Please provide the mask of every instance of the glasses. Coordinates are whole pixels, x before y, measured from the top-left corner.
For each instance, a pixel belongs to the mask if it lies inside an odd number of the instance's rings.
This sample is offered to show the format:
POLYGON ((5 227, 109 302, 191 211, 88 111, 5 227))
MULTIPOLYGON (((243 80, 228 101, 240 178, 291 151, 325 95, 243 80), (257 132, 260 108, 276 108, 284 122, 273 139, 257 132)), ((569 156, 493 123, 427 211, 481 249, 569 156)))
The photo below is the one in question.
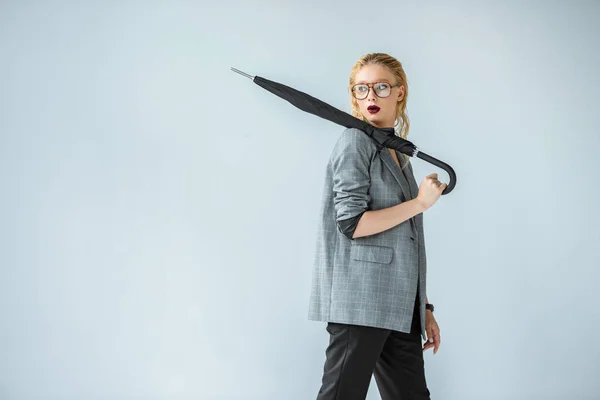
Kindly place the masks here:
POLYGON ((373 88, 374 93, 377 97, 382 98, 388 97, 391 93, 392 88, 400 86, 399 84, 392 85, 386 82, 378 82, 371 84, 357 84, 352 87, 352 94, 357 100, 361 100, 365 99, 368 95, 370 88, 373 88))

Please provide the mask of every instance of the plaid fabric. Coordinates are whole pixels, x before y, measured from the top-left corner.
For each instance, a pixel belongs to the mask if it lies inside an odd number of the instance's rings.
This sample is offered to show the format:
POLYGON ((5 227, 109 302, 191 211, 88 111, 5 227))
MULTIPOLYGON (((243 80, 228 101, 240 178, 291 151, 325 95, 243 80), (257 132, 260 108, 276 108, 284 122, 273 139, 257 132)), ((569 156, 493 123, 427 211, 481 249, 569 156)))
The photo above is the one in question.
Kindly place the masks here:
POLYGON ((313 266, 308 318, 312 320, 370 326, 410 332, 413 313, 418 286, 422 336, 425 340, 426 261, 422 213, 384 232, 351 240, 342 234, 336 222, 358 215, 362 210, 376 210, 390 207, 417 196, 418 188, 410 163, 405 163, 402 154, 397 154, 404 170, 398 167, 388 149, 382 148, 362 131, 350 127, 344 131, 336 143, 329 159, 326 169, 313 266))

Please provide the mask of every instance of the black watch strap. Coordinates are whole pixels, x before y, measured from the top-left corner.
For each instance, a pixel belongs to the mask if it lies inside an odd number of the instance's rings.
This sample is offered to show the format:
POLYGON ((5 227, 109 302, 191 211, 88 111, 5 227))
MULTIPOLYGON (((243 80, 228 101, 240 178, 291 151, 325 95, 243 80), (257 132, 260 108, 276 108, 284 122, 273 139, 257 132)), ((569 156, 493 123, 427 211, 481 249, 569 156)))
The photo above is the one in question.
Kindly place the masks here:
POLYGON ((426 310, 431 310, 432 313, 434 310, 434 305, 429 303, 426 303, 425 308, 426 306, 426 310))

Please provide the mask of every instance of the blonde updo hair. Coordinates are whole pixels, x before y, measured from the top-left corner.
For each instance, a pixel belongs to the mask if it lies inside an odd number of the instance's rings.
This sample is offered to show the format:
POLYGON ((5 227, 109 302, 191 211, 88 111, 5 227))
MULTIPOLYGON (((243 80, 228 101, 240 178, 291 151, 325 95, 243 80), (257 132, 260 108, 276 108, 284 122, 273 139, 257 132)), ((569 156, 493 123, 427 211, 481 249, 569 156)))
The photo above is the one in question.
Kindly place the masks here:
POLYGON ((394 129, 396 135, 404 139, 407 138, 410 126, 410 122, 406 110, 408 94, 408 89, 406 75, 402 65, 396 58, 384 53, 369 53, 361 57, 352 68, 349 81, 349 89, 352 108, 352 115, 366 122, 368 122, 360 111, 357 100, 352 96, 351 89, 356 82, 356 75, 361 68, 367 65, 376 64, 387 67, 397 79, 397 83, 404 86, 404 97, 396 106, 396 115, 394 129))

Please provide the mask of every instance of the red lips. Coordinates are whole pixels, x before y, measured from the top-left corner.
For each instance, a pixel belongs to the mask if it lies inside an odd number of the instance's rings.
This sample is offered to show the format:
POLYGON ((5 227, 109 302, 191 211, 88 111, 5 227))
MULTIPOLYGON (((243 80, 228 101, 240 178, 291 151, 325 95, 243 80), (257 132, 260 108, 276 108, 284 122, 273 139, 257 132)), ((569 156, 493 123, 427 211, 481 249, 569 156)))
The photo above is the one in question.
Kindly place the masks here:
POLYGON ((367 109, 369 113, 373 114, 377 113, 380 109, 378 106, 374 105, 370 105, 367 109))

